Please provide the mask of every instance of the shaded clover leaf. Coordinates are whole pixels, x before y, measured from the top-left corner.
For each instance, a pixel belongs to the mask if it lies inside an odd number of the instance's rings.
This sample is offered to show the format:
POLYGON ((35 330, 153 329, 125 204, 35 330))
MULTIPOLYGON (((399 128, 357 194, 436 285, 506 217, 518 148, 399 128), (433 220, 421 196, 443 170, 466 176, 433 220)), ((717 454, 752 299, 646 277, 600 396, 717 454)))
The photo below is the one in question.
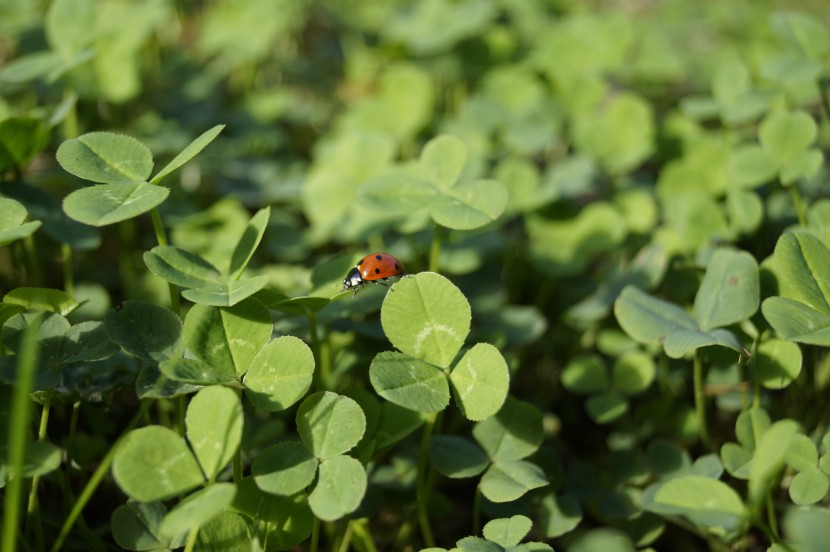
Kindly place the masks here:
POLYGON ((264 235, 270 215, 270 207, 265 207, 257 212, 248 222, 237 241, 232 254, 228 273, 224 274, 207 260, 182 248, 174 246, 157 246, 143 255, 144 261, 149 270, 161 278, 184 289, 182 293, 183 297, 197 304, 212 306, 233 306, 261 290, 268 282, 268 275, 242 279, 242 275, 264 235))
POLYGON ((640 343, 662 345, 667 355, 673 358, 679 358, 691 351, 703 347, 717 345, 729 348, 740 353, 744 352, 743 346, 735 334, 730 331, 716 326, 733 324, 749 318, 757 310, 760 290, 757 262, 746 252, 719 249, 711 257, 708 268, 695 299, 693 315, 689 314, 681 307, 651 296, 632 286, 627 286, 615 302, 614 312, 620 325, 627 334, 640 343))
POLYGON ((6 245, 20 239, 30 236, 42 225, 42 221, 33 221, 25 222, 28 216, 28 212, 25 206, 16 200, 4 197, 0 197, 0 246, 6 245))
POLYGON ((830 266, 830 251, 822 241, 813 235, 805 232, 784 233, 779 239, 773 255, 773 261, 781 295, 766 299, 762 305, 762 311, 766 319, 781 338, 802 343, 825 346, 830 345, 830 266))
POLYGON ((296 418, 297 428, 301 442, 282 442, 267 448, 253 461, 252 472, 255 483, 259 489, 272 495, 289 496, 299 492, 313 484, 307 503, 318 518, 329 521, 338 519, 354 511, 361 504, 368 482, 366 472, 359 460, 343 454, 356 446, 366 432, 366 418, 360 406, 353 399, 330 392, 319 392, 309 396, 299 407, 296 418))
POLYGON ((417 167, 398 167, 387 171, 367 181, 359 187, 358 198, 363 205, 379 212, 409 214, 422 209, 429 213, 434 222, 446 228, 461 230, 470 230, 481 227, 494 221, 503 213, 507 205, 508 191, 500 181, 482 179, 466 180, 463 173, 468 157, 467 147, 461 139, 452 135, 441 135, 425 144, 417 167))

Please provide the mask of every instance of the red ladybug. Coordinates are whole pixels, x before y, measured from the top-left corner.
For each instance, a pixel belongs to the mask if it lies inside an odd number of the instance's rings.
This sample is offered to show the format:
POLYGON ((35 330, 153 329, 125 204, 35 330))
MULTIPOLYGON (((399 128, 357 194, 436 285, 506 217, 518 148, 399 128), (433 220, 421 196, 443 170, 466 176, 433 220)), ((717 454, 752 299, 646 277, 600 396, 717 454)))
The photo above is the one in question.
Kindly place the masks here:
POLYGON ((403 265, 393 256, 383 253, 373 253, 361 259, 353 269, 351 269, 344 280, 343 289, 342 291, 353 290, 355 294, 367 283, 373 283, 384 285, 387 280, 405 275, 405 271, 403 265))

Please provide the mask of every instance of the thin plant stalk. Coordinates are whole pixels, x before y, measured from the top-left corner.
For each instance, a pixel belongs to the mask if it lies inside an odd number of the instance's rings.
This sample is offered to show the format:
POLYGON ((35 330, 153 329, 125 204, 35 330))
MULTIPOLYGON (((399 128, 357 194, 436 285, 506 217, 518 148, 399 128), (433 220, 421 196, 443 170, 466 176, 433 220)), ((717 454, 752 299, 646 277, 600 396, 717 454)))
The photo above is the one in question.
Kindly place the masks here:
POLYGON ((308 311, 307 317, 309 328, 310 344, 316 369, 313 374, 315 390, 323 391, 328 389, 328 374, 323 373, 321 369, 320 348, 320 341, 316 313, 312 311, 308 311))
POLYGON ((320 525, 320 520, 315 515, 312 521, 311 542, 309 548, 309 552, 316 552, 318 548, 319 541, 320 525))
MULTIPOLYGON (((38 550, 44 550, 45 546, 43 542, 43 531, 41 521, 37 493, 41 476, 37 475, 33 477, 29 493, 27 509, 27 518, 25 526, 24 533, 29 533, 30 528, 34 527, 34 533, 38 550)), ((43 443, 46 439, 46 434, 51 407, 50 403, 47 401, 43 406, 38 434, 38 441, 43 443)))
POLYGON ((25 456, 26 436, 31 414, 31 404, 29 396, 33 383, 35 370, 38 358, 38 331, 42 321, 42 317, 36 317, 24 333, 17 361, 17 381, 13 392, 8 435, 9 435, 7 463, 9 472, 13 476, 6 486, 4 505, 2 540, 2 551, 15 551, 19 527, 20 504, 22 497, 24 479, 21 472, 25 456))
POLYGON ((38 260, 36 243, 32 234, 23 239, 23 246, 25 251, 29 273, 28 277, 30 284, 34 287, 43 287, 43 276, 40 264, 38 260))
POLYGON ((474 496, 472 517, 473 529, 473 535, 477 535, 480 534, 481 528, 481 508, 482 496, 481 492, 480 485, 476 485, 475 495, 474 496))
POLYGON ((440 258, 444 237, 444 228, 435 223, 434 228, 433 238, 431 243, 428 270, 432 272, 438 272, 440 265, 440 258))
MULTIPOLYGON (((158 245, 162 246, 166 246, 169 244, 160 215, 157 208, 154 208, 151 212, 151 216, 158 245)), ((181 314, 180 310, 181 306, 178 289, 174 284, 168 282, 168 286, 170 297, 172 310, 178 314, 181 314)))
POLYGON ((699 349, 694 353, 693 375, 694 397, 696 416, 699 428, 700 436, 702 441, 707 448, 712 449, 712 445, 708 431, 704 390, 704 372, 701 353, 699 349))
POLYGON ((198 537, 199 529, 198 527, 191 530, 188 535, 185 547, 184 552, 192 552, 194 549, 198 537))
POLYGON ((789 186, 790 193, 800 226, 807 226, 807 219, 804 204, 799 191, 796 184, 794 183, 789 186))
POLYGON ((378 552, 371 533, 367 528, 367 523, 365 518, 358 520, 352 520, 350 524, 352 532, 355 538, 361 544, 363 552, 378 552))
POLYGON ((435 547, 435 542, 429 519, 427 508, 427 504, 429 496, 428 471, 427 459, 430 439, 436 423, 437 413, 430 413, 424 425, 419 454, 416 487, 416 495, 418 519, 423 540, 426 547, 435 547))
POLYGON ((123 439, 139 422, 146 414, 153 401, 142 401, 139 410, 130 421, 125 429, 107 453, 87 483, 66 519, 51 549, 51 552, 58 552, 61 548, 66 537, 108 470, 113 460, 118 447, 123 439))
POLYGON ((68 244, 62 243, 61 246, 61 255, 63 274, 63 286, 65 291, 74 297, 75 289, 73 267, 73 260, 72 249, 68 244))

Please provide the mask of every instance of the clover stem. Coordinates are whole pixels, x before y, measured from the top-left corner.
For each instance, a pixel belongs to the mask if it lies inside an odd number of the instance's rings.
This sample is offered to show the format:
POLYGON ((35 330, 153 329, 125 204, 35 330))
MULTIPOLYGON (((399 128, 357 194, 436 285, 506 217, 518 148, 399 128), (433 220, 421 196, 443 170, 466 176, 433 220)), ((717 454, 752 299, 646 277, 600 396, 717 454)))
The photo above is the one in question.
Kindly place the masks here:
POLYGON ((424 543, 426 547, 435 547, 435 542, 429 520, 427 508, 430 490, 427 461, 430 439, 437 420, 437 413, 433 412, 428 414, 424 427, 419 454, 416 487, 416 498, 418 515, 418 519, 424 543))
POLYGON ((798 218, 799 223, 802 227, 807 225, 807 220, 803 202, 801 196, 795 183, 793 184, 789 186, 790 192, 795 210, 798 218))
POLYGON ((73 257, 71 248, 68 244, 64 243, 61 246, 61 255, 64 284, 63 282, 64 290, 70 295, 74 296, 75 291, 73 271, 72 267, 73 257))
MULTIPOLYGON (((167 246, 169 243, 161 219, 158 209, 154 208, 151 212, 152 220, 158 245, 163 246, 167 246)), ((180 302, 178 290, 174 284, 168 282, 168 287, 170 296, 172 309, 176 314, 180 314, 180 302)))
POLYGON ((314 360, 315 368, 313 377, 315 389, 322 391, 327 390, 327 374, 323 373, 321 364, 319 332, 317 325, 317 318, 315 312, 309 312, 307 316, 309 328, 309 333, 311 344, 311 348, 314 360))
POLYGON ((192 552, 195 546, 198 536, 199 530, 198 526, 189 532, 186 543, 185 547, 184 552, 192 552))
MULTIPOLYGON (((39 511, 37 495, 39 485, 40 475, 33 477, 29 494, 27 510, 27 518, 24 533, 27 533, 33 522, 37 524, 34 534, 38 542, 38 550, 45 550, 42 537, 43 533, 39 511)), ((43 406, 38 434, 38 441, 43 443, 46 439, 46 432, 51 409, 51 405, 48 399, 43 406)))
POLYGON ((774 504, 771 493, 768 493, 766 499, 767 517, 770 531, 773 537, 773 542, 780 540, 780 535, 778 529, 774 504))
POLYGON ((704 372, 701 353, 699 349, 694 353, 693 375, 694 397, 696 414, 701 440, 707 448, 712 449, 712 444, 708 432, 706 417, 704 389, 704 372))
POLYGON ((311 542, 309 548, 309 552, 316 552, 318 548, 320 528, 320 520, 315 515, 312 521, 311 542))
POLYGON ((145 416, 153 401, 142 401, 140 408, 102 460, 95 471, 90 478, 87 483, 66 519, 51 549, 51 552, 57 552, 61 547, 66 537, 85 506, 108 470, 113 460, 118 447, 123 439, 139 422, 145 416))
POLYGON ((23 239, 23 245, 27 259, 28 268, 31 272, 27 274, 30 284, 34 287, 41 287, 43 284, 43 275, 37 257, 37 247, 33 236, 29 235, 23 239))
POLYGON ((17 360, 17 379, 12 398, 8 432, 8 454, 7 459, 8 473, 16 475, 7 484, 4 505, 2 540, 2 550, 15 551, 18 530, 19 507, 22 496, 24 478, 20 474, 24 462, 27 430, 31 413, 29 394, 34 380, 34 375, 38 357, 38 332, 43 317, 37 316, 25 331, 17 360))
POLYGON ((434 233, 430 248, 430 254, 428 270, 432 272, 437 272, 439 269, 439 265, 441 250, 444 238, 444 229, 436 223, 434 227, 434 233))
POLYGON ((482 497, 480 485, 477 485, 476 487, 473 504, 472 520, 473 526, 473 535, 475 536, 479 535, 481 528, 481 497, 482 497))

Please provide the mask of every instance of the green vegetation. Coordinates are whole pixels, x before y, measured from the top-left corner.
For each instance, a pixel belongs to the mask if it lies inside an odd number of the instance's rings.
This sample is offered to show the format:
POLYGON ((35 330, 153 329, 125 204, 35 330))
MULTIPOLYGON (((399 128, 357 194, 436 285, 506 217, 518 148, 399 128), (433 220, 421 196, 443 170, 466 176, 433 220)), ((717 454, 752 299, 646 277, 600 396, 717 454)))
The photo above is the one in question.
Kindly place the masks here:
POLYGON ((119 550, 534 552, 728 551, 825 552, 830 538, 830 183, 830 9, 821 1, 776 2, 772 0, 612 2, 568 0, 216 0, 200 3, 165 0, 6 0, 0 4, 0 540, 1 551, 119 550), (386 286, 368 284, 357 294, 342 289, 344 276, 368 253, 384 251, 400 260, 410 273, 386 286))

